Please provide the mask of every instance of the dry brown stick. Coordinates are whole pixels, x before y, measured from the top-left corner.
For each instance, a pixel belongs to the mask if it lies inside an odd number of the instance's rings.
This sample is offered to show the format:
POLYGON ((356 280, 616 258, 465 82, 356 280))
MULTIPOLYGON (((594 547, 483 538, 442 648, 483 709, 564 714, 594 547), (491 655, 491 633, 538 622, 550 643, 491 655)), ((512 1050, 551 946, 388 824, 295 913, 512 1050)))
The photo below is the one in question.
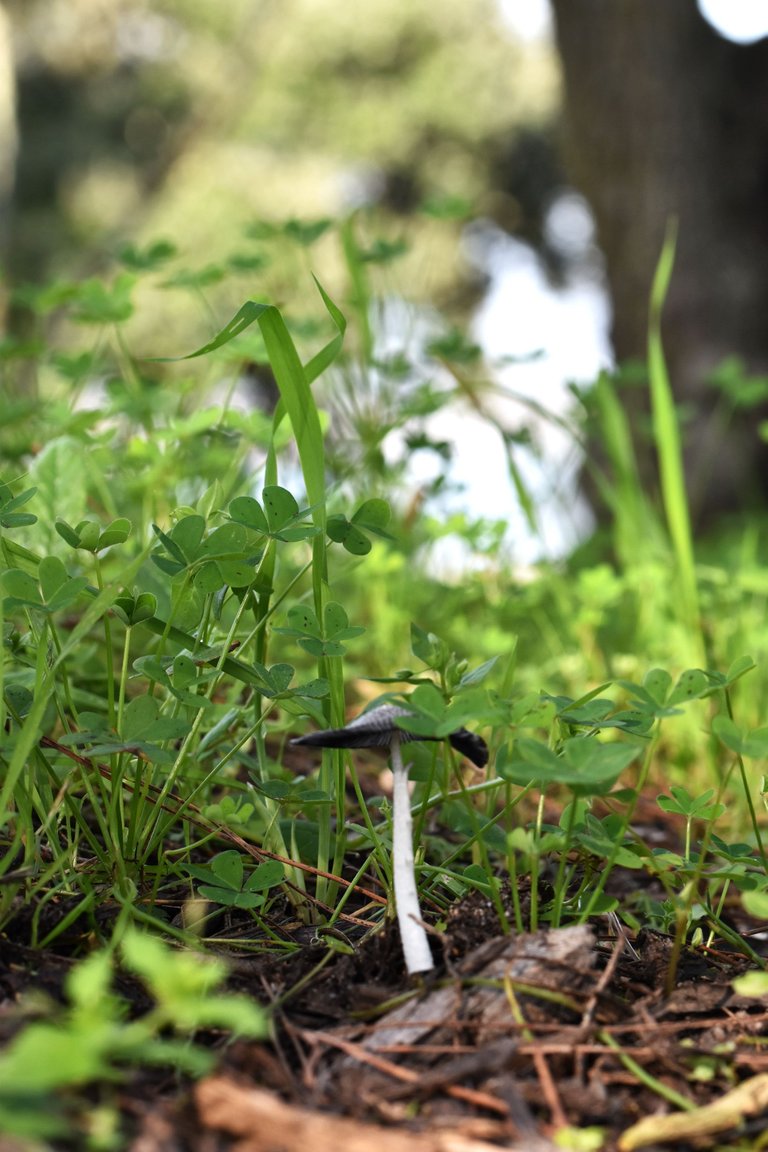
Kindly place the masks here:
MULTIPOLYGON (((358 1044, 344 1039, 331 1033, 320 1031, 302 1031, 296 1030, 309 1043, 321 1043, 337 1048, 354 1059, 402 1082, 420 1086, 424 1078, 424 1074, 382 1058, 358 1044)), ((448 1095, 480 1108, 484 1108, 506 1117, 508 1113, 507 1105, 496 1097, 484 1092, 465 1088, 459 1084, 446 1085, 445 1091, 448 1095)))
POLYGON ((277 1148, 290 1152, 312 1148, 313 1152, 370 1152, 371 1147, 380 1152, 497 1152, 499 1147, 452 1130, 425 1132, 403 1131, 291 1106, 262 1089, 242 1086, 222 1077, 213 1077, 202 1081, 195 1087, 195 1099, 203 1126, 221 1130, 240 1138, 235 1148, 241 1152, 273 1152, 277 1148))
POLYGON ((580 1027, 586 1033, 590 1026, 600 997, 610 983, 613 978, 626 942, 626 937, 623 933, 616 938, 616 944, 611 953, 609 960, 599 978, 596 985, 587 1002, 582 1018, 580 1027))
POLYGON ((536 1047, 531 1053, 536 1071, 541 1085, 543 1095, 551 1116, 554 1129, 564 1128, 569 1124, 563 1108, 544 1053, 536 1047))
MULTIPOLYGON (((497 1074, 507 1066, 513 1053, 517 1051, 517 1042, 511 1039, 505 1039, 478 1049, 455 1056, 430 1069, 422 1071, 418 1074, 418 1094, 423 1095, 456 1086, 457 1080, 497 1074)), ((387 1092, 387 1100, 395 1100, 404 1098, 408 1090, 402 1087, 387 1092)), ((421 1049, 417 1048, 415 1052, 420 1053, 421 1049)))
MULTIPOLYGON (((620 933, 612 950, 607 964, 588 999, 577 1034, 578 1039, 584 1039, 589 1032, 600 997, 609 985, 613 978, 626 942, 626 937, 625 933, 620 933)), ((583 1049, 577 1046, 574 1055, 574 1077, 580 1083, 584 1083, 586 1079, 583 1062, 583 1049)))

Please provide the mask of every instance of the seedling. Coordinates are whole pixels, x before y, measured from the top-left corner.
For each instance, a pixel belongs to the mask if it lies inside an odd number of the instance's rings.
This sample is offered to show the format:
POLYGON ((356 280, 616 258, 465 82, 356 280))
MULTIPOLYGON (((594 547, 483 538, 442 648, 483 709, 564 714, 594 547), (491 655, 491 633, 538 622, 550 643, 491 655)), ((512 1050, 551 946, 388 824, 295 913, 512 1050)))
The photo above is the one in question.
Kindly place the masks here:
MULTIPOLYGON (((419 739, 439 739, 434 737, 413 734, 398 727, 397 720, 413 715, 407 708, 387 704, 375 708, 356 718, 343 728, 317 732, 293 739, 292 744, 334 748, 384 747, 389 750, 393 773, 393 878, 396 907, 406 967, 409 975, 430 970, 435 966, 422 920, 415 874, 412 820, 408 787, 409 765, 403 765, 400 744, 419 739)), ((489 760, 487 746, 481 738, 462 727, 448 736, 451 745, 480 768, 489 760)))

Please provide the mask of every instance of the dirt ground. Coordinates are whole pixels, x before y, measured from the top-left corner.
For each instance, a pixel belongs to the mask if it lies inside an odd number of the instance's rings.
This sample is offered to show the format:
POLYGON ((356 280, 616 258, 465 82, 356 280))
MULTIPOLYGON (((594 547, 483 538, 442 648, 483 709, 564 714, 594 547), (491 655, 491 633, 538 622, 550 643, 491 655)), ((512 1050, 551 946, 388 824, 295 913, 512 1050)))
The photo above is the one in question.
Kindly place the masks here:
MULTIPOLYGON (((630 945, 603 918, 591 925, 525 935, 503 935, 487 899, 474 894, 453 907, 446 933, 433 941, 438 966, 428 979, 409 981, 404 972, 396 926, 365 939, 352 955, 332 951, 309 936, 293 956, 231 954, 233 923, 227 923, 233 989, 245 991, 273 1009, 271 1040, 227 1042, 216 1035, 206 1038, 219 1054, 216 1074, 195 1084, 161 1068, 129 1073, 115 1092, 130 1152, 482 1152, 496 1147, 527 1152, 558 1149, 758 1149, 768 1128, 768 1003, 737 996, 730 981, 751 966, 742 956, 714 948, 682 949, 672 990, 667 989, 673 946, 670 938, 645 930, 630 945), (568 1129, 602 1129, 602 1141, 588 1142, 568 1129)), ((0 998, 15 1003, 32 984, 57 996, 73 960, 50 952, 33 952, 9 937, 0 940, 0 998)), ((286 922, 283 931, 307 932, 286 922)), ((0 1140, 2 1152, 16 1146, 0 1140)))

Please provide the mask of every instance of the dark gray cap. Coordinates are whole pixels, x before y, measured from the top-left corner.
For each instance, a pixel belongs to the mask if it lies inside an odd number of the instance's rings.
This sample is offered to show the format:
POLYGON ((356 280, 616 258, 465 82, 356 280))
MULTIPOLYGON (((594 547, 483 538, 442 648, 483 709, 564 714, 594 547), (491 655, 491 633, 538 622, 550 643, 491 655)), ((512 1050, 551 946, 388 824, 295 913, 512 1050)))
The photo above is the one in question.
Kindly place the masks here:
MULTIPOLYGON (((421 740, 440 740, 440 737, 423 736, 400 729, 395 723, 398 718, 414 715, 408 708, 399 705, 385 704, 364 713, 352 720, 344 728, 319 731, 292 739, 290 744, 319 747, 342 748, 390 747, 395 735, 404 743, 421 740)), ((478 767, 484 767, 488 761, 488 749, 485 741, 465 728, 460 728, 447 737, 454 748, 478 767)))

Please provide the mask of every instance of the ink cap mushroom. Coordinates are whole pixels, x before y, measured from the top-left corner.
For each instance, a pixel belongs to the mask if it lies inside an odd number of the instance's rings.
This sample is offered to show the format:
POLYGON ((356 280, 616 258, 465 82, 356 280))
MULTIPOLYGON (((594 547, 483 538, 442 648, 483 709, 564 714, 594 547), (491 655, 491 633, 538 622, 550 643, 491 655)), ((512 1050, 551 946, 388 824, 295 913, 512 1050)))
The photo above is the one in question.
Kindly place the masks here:
MULTIPOLYGON (((418 740, 439 740, 443 738, 413 734, 399 727, 396 721, 413 715, 407 707, 390 703, 377 706, 361 714, 342 728, 314 732, 292 739, 290 744, 326 748, 346 749, 357 748, 385 748, 389 751, 393 774, 392 820, 393 826, 393 878, 396 909, 406 967, 409 975, 426 972, 435 967, 421 915, 415 873, 412 819, 408 786, 409 765, 404 765, 400 745, 418 740)), ((483 739, 463 727, 446 736, 453 748, 478 767, 484 767, 488 761, 488 747, 483 739)))

